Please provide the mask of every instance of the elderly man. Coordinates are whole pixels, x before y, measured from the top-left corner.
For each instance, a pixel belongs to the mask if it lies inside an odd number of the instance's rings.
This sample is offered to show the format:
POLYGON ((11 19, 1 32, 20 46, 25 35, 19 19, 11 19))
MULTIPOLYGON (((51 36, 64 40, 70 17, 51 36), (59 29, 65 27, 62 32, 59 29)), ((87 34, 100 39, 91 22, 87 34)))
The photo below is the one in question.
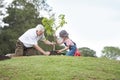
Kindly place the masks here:
POLYGON ((15 55, 17 56, 30 55, 35 55, 35 49, 41 53, 45 55, 49 55, 51 53, 47 51, 44 51, 38 44, 38 40, 40 40, 44 42, 46 44, 51 45, 55 45, 53 43, 45 39, 44 32, 44 27, 40 24, 39 24, 35 27, 37 28, 33 28, 26 31, 23 35, 19 37, 17 42, 16 45, 15 55))

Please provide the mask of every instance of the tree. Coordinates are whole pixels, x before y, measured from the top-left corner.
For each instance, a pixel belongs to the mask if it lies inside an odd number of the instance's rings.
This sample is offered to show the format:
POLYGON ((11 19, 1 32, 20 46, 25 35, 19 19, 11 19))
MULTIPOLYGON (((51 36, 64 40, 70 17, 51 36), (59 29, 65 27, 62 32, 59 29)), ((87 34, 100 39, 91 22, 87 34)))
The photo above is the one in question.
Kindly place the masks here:
POLYGON ((38 12, 42 12, 40 11, 43 10, 49 13, 51 10, 52 12, 52 8, 46 3, 46 0, 26 0, 29 2, 34 4, 36 9, 37 9, 38 12))
POLYGON ((0 16, 3 15, 2 10, 1 10, 4 6, 3 1, 5 0, 0 0, 0 16))
POLYGON ((104 49, 102 51, 103 55, 102 53, 102 57, 105 57, 111 59, 118 59, 116 58, 120 57, 120 49, 117 47, 108 46, 104 47, 104 49))
MULTIPOLYGON (((3 6, 3 0, 0 0, 0 8, 4 7, 3 6)), ((2 15, 2 11, 0 9, 0 15, 2 15)))
POLYGON ((1 16, 2 16, 6 15, 3 13, 4 4, 4 0, 0 0, 0 27, 2 27, 2 20, 1 16))
POLYGON ((53 35, 59 28, 65 26, 63 25, 67 23, 65 20, 65 15, 61 14, 58 16, 58 22, 57 23, 59 24, 56 24, 57 19, 55 19, 55 15, 53 15, 49 18, 43 18, 42 22, 45 27, 45 28, 47 35, 53 35))
MULTIPOLYGON (((64 24, 66 24, 66 21, 65 21, 65 15, 61 14, 58 16, 58 22, 57 22, 58 24, 56 24, 57 19, 55 19, 55 15, 53 15, 48 18, 43 18, 42 23, 44 25, 45 29, 46 30, 45 33, 46 33, 48 39, 55 42, 56 41, 56 36, 54 35, 56 32, 60 27, 63 27, 64 24), (49 37, 49 38, 48 37, 49 37), (50 38, 51 38, 51 39, 50 38)), ((54 45, 53 50, 55 50, 56 48, 54 45)), ((57 45, 58 48, 58 45, 57 45)), ((60 48, 59 48, 60 49, 60 48)))
POLYGON ((91 49, 86 47, 81 47, 83 48, 79 48, 79 52, 80 51, 82 56, 88 57, 88 56, 92 57, 96 57, 96 52, 95 51, 91 49))

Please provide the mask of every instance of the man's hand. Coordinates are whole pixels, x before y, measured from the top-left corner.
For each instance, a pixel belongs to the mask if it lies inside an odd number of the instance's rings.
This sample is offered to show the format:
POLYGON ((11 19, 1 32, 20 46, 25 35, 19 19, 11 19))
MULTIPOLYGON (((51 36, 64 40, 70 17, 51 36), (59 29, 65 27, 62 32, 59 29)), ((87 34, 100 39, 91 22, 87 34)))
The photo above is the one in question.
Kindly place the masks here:
POLYGON ((50 54, 49 50, 48 52, 47 50, 44 54, 44 55, 49 56, 50 54))
POLYGON ((52 45, 52 46, 56 44, 55 42, 51 42, 47 40, 44 40, 43 42, 48 45, 52 45))

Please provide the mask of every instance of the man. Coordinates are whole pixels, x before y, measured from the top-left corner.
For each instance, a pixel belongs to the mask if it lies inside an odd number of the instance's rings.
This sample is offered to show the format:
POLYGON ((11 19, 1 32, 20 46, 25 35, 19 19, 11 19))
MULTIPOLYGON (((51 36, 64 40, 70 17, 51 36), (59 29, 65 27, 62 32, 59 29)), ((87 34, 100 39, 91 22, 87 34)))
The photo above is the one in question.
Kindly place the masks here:
POLYGON ((44 42, 46 44, 51 45, 55 45, 53 43, 45 39, 44 32, 44 27, 40 24, 39 24, 35 27, 37 28, 33 28, 26 31, 23 35, 19 37, 17 42, 16 45, 15 55, 17 56, 30 55, 35 55, 35 49, 39 51, 41 53, 45 55, 49 55, 51 53, 47 51, 44 51, 38 44, 38 40, 40 40, 44 42))

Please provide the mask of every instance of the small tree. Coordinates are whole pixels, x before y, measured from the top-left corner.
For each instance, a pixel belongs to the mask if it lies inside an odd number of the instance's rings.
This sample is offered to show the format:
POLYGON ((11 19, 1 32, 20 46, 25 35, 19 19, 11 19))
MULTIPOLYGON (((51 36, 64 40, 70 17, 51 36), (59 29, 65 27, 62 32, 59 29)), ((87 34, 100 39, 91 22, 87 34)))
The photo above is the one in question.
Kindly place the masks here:
MULTIPOLYGON (((61 14, 58 16, 58 23, 57 21, 56 23, 57 19, 55 19, 55 15, 53 15, 49 18, 43 18, 42 22, 44 26, 46 31, 46 35, 52 39, 52 41, 55 41, 56 40, 54 35, 59 28, 62 27, 63 27, 63 25, 67 23, 65 20, 65 15, 61 14), (56 24, 57 23, 59 24, 56 24)), ((55 50, 55 46, 54 45, 53 50, 55 50)))
POLYGON ((58 19, 58 22, 56 22, 57 18, 56 20, 54 15, 49 18, 43 18, 42 22, 45 28, 47 35, 53 35, 60 27, 64 27, 62 26, 67 23, 65 20, 65 15, 61 14, 58 16, 59 21, 58 19), (59 24, 56 24, 57 23, 59 24))

